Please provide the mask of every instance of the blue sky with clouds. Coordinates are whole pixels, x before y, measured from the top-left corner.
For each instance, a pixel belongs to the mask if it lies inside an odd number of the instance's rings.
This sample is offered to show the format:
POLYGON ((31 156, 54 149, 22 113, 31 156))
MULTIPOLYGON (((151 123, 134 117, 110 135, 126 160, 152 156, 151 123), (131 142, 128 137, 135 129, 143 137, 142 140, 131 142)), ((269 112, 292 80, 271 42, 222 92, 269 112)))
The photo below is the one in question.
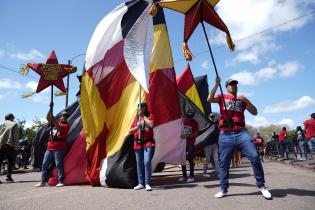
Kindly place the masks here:
MULTIPOLYGON (((247 0, 237 1, 221 0, 216 7, 218 13, 229 28, 236 45, 236 51, 230 52, 227 48, 224 34, 206 24, 206 29, 210 39, 219 73, 223 82, 230 78, 239 79, 239 92, 247 97, 257 106, 259 114, 255 118, 247 113, 246 117, 249 124, 256 126, 262 126, 272 124, 285 124, 292 128, 300 124, 308 118, 310 113, 315 112, 315 92, 313 87, 315 75, 314 67, 315 47, 314 41, 315 31, 315 0, 247 0)), ((17 118, 30 122, 35 118, 45 118, 49 104, 49 89, 25 100, 20 97, 23 92, 30 92, 36 89, 39 76, 32 71, 26 78, 11 70, 18 71, 21 64, 29 62, 44 62, 52 49, 56 52, 60 64, 72 59, 72 63, 78 67, 78 72, 71 76, 69 102, 74 102, 76 93, 79 88, 79 84, 75 76, 81 73, 85 56, 75 56, 85 53, 90 39, 99 21, 110 11, 124 1, 78 0, 56 1, 40 0, 30 0, 26 1, 12 0, 1 0, 0 6, 0 121, 4 120, 3 116, 9 112, 13 112, 17 118)), ((215 75, 201 26, 199 26, 190 39, 188 43, 194 56, 191 66, 194 76, 208 74, 210 89, 214 83, 215 75)), ((176 73, 180 73, 187 63, 183 58, 181 47, 183 39, 184 16, 166 9, 166 19, 170 37, 176 73)), ((55 110, 59 112, 64 106, 66 97, 55 97, 55 110)), ((213 109, 218 111, 218 106, 214 104, 213 109)))

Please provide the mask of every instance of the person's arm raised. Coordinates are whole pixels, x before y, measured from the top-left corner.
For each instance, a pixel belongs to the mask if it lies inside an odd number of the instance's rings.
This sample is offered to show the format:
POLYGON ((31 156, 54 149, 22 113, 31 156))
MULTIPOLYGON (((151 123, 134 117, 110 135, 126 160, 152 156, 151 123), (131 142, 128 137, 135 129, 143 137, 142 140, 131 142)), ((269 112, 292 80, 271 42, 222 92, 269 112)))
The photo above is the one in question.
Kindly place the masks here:
POLYGON ((219 78, 221 77, 217 76, 216 79, 214 87, 213 87, 208 96, 207 101, 210 103, 217 103, 219 102, 219 98, 214 96, 216 95, 215 94, 220 84, 221 79, 219 78))

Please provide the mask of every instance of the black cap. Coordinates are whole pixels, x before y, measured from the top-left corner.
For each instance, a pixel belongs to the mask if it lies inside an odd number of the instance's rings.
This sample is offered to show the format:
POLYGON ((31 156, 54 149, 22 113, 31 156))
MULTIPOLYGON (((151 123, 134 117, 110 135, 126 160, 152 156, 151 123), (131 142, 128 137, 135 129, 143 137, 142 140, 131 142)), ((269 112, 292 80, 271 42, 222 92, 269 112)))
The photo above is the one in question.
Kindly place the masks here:
POLYGON ((311 116, 312 119, 315 119, 315 113, 312 113, 311 116))
POLYGON ((233 79, 230 79, 226 81, 225 86, 227 87, 229 85, 234 84, 238 84, 238 81, 233 79))

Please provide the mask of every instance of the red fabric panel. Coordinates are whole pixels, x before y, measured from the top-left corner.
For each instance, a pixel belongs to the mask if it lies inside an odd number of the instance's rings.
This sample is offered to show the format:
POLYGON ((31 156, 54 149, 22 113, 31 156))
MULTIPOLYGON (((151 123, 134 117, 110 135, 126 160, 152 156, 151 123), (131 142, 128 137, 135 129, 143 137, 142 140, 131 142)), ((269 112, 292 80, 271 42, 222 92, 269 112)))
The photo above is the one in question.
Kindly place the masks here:
POLYGON ((216 12, 212 6, 207 3, 204 3, 202 9, 202 19, 208 23, 212 25, 222 31, 228 33, 228 29, 225 24, 216 12))
MULTIPOLYGON (((86 140, 85 132, 82 130, 76 138, 69 151, 65 157, 64 160, 64 184, 67 185, 86 184, 87 182, 84 177, 85 173, 85 170, 87 166, 86 153, 86 143, 85 138, 86 140)), ((53 172, 53 176, 49 180, 49 185, 53 185, 55 186, 58 182, 58 180, 57 169, 55 168, 53 172)))
POLYGON ((115 104, 119 100, 124 89, 129 83, 135 80, 131 74, 125 62, 123 53, 124 41, 122 40, 115 45, 105 54, 104 59, 93 66, 87 72, 93 80, 96 85, 105 104, 107 108, 108 108, 115 104))
POLYGON ((178 75, 177 80, 176 78, 178 88, 181 92, 186 93, 193 85, 195 83, 193 77, 190 67, 189 63, 181 73, 182 74, 178 75))
POLYGON ((184 36, 184 40, 186 43, 191 36, 195 29, 199 23, 201 19, 201 15, 200 11, 201 3, 203 1, 200 1, 194 5, 187 13, 185 16, 184 36))
POLYGON ((101 168, 100 164, 102 159, 106 158, 106 142, 109 131, 105 123, 103 131, 100 134, 95 140, 95 142, 89 149, 86 153, 88 165, 87 165, 85 173, 85 177, 88 182, 94 186, 100 186, 100 181, 99 176, 101 168))
POLYGON ((150 112, 154 115, 154 126, 158 126, 167 122, 175 120, 181 117, 181 113, 179 101, 178 90, 175 77, 175 73, 174 68, 169 68, 167 69, 161 69, 154 72, 150 74, 149 99, 148 103, 150 112))

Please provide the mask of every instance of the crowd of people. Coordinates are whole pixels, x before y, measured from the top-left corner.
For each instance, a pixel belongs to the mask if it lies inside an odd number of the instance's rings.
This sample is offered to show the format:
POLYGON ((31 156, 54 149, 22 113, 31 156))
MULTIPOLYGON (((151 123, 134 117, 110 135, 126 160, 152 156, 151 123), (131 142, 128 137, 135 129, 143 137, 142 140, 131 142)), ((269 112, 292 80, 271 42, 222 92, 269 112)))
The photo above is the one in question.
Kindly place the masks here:
MULTIPOLYGON (((222 198, 227 195, 229 186, 229 175, 230 167, 237 167, 240 163, 241 157, 245 155, 251 163, 256 181, 256 185, 258 189, 266 199, 271 199, 272 196, 265 186, 264 171, 262 165, 265 154, 274 155, 259 132, 252 136, 246 128, 244 113, 246 110, 253 115, 257 115, 257 109, 246 97, 237 95, 238 89, 237 87, 238 81, 230 79, 225 84, 227 94, 215 94, 220 84, 221 79, 217 76, 214 86, 210 92, 207 100, 210 103, 218 103, 220 110, 220 114, 211 113, 208 117, 211 123, 210 128, 214 130, 207 140, 207 144, 204 148, 203 177, 210 177, 208 170, 208 165, 212 161, 216 175, 220 180, 220 191, 213 196, 216 198, 222 198)), ((139 190, 144 188, 148 191, 152 191, 151 185, 152 167, 151 161, 154 155, 155 145, 154 134, 153 130, 154 124, 154 117, 150 112, 147 103, 140 103, 137 115, 133 122, 129 131, 134 137, 134 147, 138 180, 134 190, 139 190)), ((63 162, 66 145, 67 135, 70 127, 67 122, 68 116, 68 112, 62 112, 59 119, 54 118, 52 111, 53 104, 51 104, 50 109, 47 115, 47 120, 51 127, 47 148, 44 157, 42 167, 42 175, 41 182, 35 186, 40 187, 46 186, 49 176, 49 166, 53 161, 56 166, 58 174, 58 182, 57 187, 64 187, 64 181, 63 162)), ((313 154, 315 153, 315 113, 312 113, 311 119, 304 121, 304 129, 299 125, 293 137, 294 141, 290 142, 286 127, 283 127, 280 133, 273 132, 272 139, 276 149, 275 155, 279 157, 288 158, 288 147, 293 146, 295 155, 298 160, 308 160, 308 150, 313 154)), ((8 158, 8 163, 6 181, 13 182, 12 173, 15 163, 15 155, 20 148, 18 124, 14 120, 14 114, 6 114, 4 123, 0 125, 0 171, 4 158, 8 158)), ((187 174, 186 164, 181 165, 182 173, 182 177, 178 180, 181 182, 195 182, 194 175, 195 166, 194 159, 195 141, 199 131, 198 123, 194 119, 194 110, 190 109, 184 113, 183 120, 183 130, 180 138, 186 141, 186 158, 189 164, 189 177, 187 174)), ((26 162, 21 162, 21 167, 27 167, 26 162)))

